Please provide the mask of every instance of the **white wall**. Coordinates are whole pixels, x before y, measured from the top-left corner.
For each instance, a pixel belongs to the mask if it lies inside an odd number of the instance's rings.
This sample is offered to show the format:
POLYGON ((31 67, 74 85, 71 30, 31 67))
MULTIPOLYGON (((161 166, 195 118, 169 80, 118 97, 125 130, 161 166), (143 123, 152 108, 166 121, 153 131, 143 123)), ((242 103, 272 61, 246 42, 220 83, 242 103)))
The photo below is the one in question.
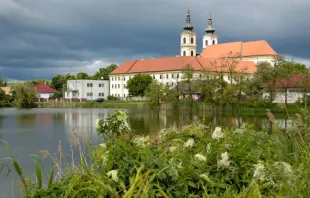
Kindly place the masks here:
POLYGON ((181 33, 181 40, 180 56, 184 56, 183 55, 184 50, 186 52, 186 56, 191 56, 191 52, 193 51, 193 56, 196 56, 197 46, 197 40, 196 33, 191 31, 185 31, 181 33), (195 39, 193 41, 195 42, 191 43, 191 38, 195 39), (186 43, 183 42, 184 37, 186 39, 186 43))
POLYGON ((79 99, 94 100, 101 98, 107 99, 107 97, 110 93, 109 92, 109 81, 107 80, 68 80, 67 83, 67 90, 65 93, 65 99, 75 98, 79 99))
POLYGON ((242 57, 242 60, 247 61, 251 61, 255 62, 256 65, 257 63, 266 61, 268 62, 272 65, 274 65, 274 56, 252 56, 248 57, 242 57))
POLYGON ((213 45, 213 40, 215 43, 214 45, 218 44, 218 39, 216 35, 212 34, 205 34, 203 37, 203 49, 204 49, 209 46, 213 45), (206 45, 206 40, 208 41, 208 45, 206 45))
POLYGON ((39 98, 47 99, 51 97, 52 97, 53 93, 39 93, 39 98))
MULTIPOLYGON (((287 91, 287 103, 294 103, 303 98, 303 93, 298 91, 298 89, 293 89, 289 88, 287 91)), ((274 101, 272 102, 275 103, 285 103, 285 91, 283 90, 277 90, 276 96, 274 101)), ((263 93, 263 98, 268 99, 269 94, 267 93, 263 93)))

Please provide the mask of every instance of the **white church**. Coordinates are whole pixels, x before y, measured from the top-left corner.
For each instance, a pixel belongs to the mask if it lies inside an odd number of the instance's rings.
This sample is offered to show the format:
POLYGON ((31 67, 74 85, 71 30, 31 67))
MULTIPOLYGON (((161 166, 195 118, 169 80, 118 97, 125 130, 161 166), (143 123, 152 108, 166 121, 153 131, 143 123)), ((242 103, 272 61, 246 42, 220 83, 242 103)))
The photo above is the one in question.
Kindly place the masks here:
MULTIPOLYGON (((150 75, 157 81, 174 86, 182 77, 182 72, 185 65, 190 64, 195 71, 194 78, 199 76, 205 70, 213 72, 217 72, 218 68, 212 63, 220 61, 226 58, 228 54, 238 54, 237 61, 238 59, 237 71, 245 73, 249 75, 253 74, 256 70, 256 64, 262 61, 266 61, 273 63, 274 58, 278 55, 265 40, 261 40, 245 42, 240 41, 225 43, 219 43, 212 22, 211 11, 208 20, 208 25, 203 36, 202 41, 203 50, 199 55, 197 52, 197 39, 196 32, 194 32, 194 27, 191 23, 191 17, 189 7, 186 17, 186 23, 180 36, 180 56, 172 57, 153 58, 149 59, 131 60, 126 61, 122 64, 110 74, 110 95, 121 98, 128 97, 128 89, 126 89, 126 82, 136 74, 141 73, 150 75), (247 68, 245 70, 241 68, 247 68)), ((228 75, 224 78, 228 81, 228 75)))

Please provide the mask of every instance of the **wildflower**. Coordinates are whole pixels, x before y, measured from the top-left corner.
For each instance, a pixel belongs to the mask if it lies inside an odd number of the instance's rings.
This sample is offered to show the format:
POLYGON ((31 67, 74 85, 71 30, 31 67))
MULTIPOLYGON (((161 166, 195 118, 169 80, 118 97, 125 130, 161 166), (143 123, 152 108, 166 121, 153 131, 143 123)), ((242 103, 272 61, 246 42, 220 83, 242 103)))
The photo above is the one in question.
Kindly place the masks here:
POLYGON ((207 153, 209 153, 211 149, 211 144, 209 142, 207 145, 207 153))
POLYGON ((100 127, 99 122, 100 124, 100 119, 96 119, 96 129, 99 129, 100 127))
POLYGON ((298 113, 295 114, 296 117, 295 121, 297 124, 298 125, 303 125, 303 120, 300 114, 298 113))
POLYGON ((194 139, 190 138, 191 139, 188 139, 186 143, 184 145, 185 149, 187 147, 192 147, 194 143, 194 139))
POLYGON ((223 153, 221 153, 221 160, 218 161, 218 166, 228 167, 230 165, 229 156, 227 152, 223 153))
POLYGON ((259 180, 264 181, 265 179, 265 169, 264 165, 260 162, 259 163, 254 165, 255 169, 254 172, 253 177, 259 180))
POLYGON ((139 146, 144 147, 147 143, 148 145, 149 137, 150 136, 145 136, 147 137, 140 137, 135 139, 134 142, 135 143, 139 146))
POLYGON ((293 175, 293 171, 291 165, 289 163, 283 162, 275 162, 275 166, 278 168, 279 168, 285 172, 283 173, 287 176, 291 176, 293 175))
POLYGON ((275 122, 276 120, 274 116, 269 109, 268 111, 267 109, 267 115, 268 119, 272 122, 275 122))
POLYGON ((237 128, 234 132, 238 134, 243 134, 245 130, 242 128, 237 128))
POLYGON ((195 157, 196 158, 201 161, 207 162, 206 161, 206 157, 200 154, 196 154, 195 157))
POLYGON ((115 180, 113 181, 118 182, 118 175, 117 177, 118 171, 116 170, 110 170, 107 174, 107 176, 112 178, 112 180, 115 180))
POLYGON ((200 177, 207 181, 211 181, 206 173, 202 174, 198 177, 200 177))
POLYGON ((221 127, 216 127, 212 135, 212 139, 218 139, 223 138, 223 134, 221 130, 221 127))
POLYGON ((180 168, 178 169, 183 168, 181 161, 177 166, 177 168, 180 168))
POLYGON ((105 149, 106 148, 106 144, 105 143, 101 143, 100 145, 99 143, 99 146, 105 149))
POLYGON ((170 148, 169 146, 169 151, 173 152, 174 150, 175 152, 176 148, 175 146, 171 146, 170 148))

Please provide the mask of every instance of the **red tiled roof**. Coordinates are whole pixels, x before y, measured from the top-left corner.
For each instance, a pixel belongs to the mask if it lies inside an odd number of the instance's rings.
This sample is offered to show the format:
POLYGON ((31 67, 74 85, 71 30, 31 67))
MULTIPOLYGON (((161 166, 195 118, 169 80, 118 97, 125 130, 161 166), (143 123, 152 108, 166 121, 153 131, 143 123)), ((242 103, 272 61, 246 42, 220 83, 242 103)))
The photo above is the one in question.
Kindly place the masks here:
MULTIPOLYGON (((138 73, 156 72, 167 71, 179 71, 184 69, 185 65, 190 64, 193 69, 199 71, 206 70, 215 72, 218 71, 222 61, 226 61, 231 62, 232 61, 222 59, 214 58, 197 57, 185 56, 175 57, 155 58, 149 59, 133 60, 127 61, 122 64, 111 73, 111 75, 121 74, 138 73), (215 61, 218 64, 214 64, 215 61)), ((236 70, 240 72, 248 73, 252 73, 256 71, 256 66, 254 62, 250 61, 236 61, 237 65, 236 66, 236 70), (245 66, 247 69, 246 71, 244 70, 245 66)))
POLYGON ((244 57, 253 56, 275 55, 277 55, 277 54, 272 48, 267 41, 263 40, 258 40, 260 41, 240 42, 235 42, 219 44, 208 46, 201 54, 201 56, 206 57, 224 57, 228 55, 228 53, 232 52, 233 54, 237 54, 237 53, 244 57))
POLYGON ((56 90, 43 83, 40 83, 35 86, 37 92, 42 93, 55 93, 56 91, 56 90))
MULTIPOLYGON (((289 77, 278 80, 275 84, 275 88, 299 88, 298 82, 299 83, 302 79, 302 78, 306 77, 310 78, 310 74, 295 74, 289 77)), ((268 87, 268 83, 263 83, 265 84, 261 85, 261 88, 266 88, 268 87)))

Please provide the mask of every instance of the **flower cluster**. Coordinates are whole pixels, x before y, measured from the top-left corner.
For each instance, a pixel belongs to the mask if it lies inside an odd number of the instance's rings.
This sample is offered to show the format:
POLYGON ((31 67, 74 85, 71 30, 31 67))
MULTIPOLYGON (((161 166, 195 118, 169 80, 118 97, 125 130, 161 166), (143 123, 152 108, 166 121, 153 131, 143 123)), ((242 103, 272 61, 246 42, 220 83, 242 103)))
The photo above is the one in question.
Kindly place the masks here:
POLYGON ((213 133, 212 134, 212 139, 220 139, 224 137, 224 135, 223 135, 221 127, 216 127, 213 133))
POLYGON ((197 159, 201 161, 207 162, 206 161, 206 157, 200 154, 196 154, 195 157, 197 159))
POLYGON ((147 137, 143 137, 135 138, 134 143, 138 145, 139 146, 143 147, 149 144, 149 136, 145 136, 147 137))
POLYGON ((184 142, 184 146, 185 148, 188 147, 192 147, 194 143, 194 139, 190 138, 190 140, 189 138, 185 144, 184 142))
POLYGON ((221 153, 221 158, 218 162, 218 166, 225 167, 229 167, 230 166, 230 162, 228 153, 226 151, 225 153, 221 153))
POLYGON ((118 182, 118 171, 116 170, 110 170, 107 174, 107 176, 112 178, 112 180, 115 180, 113 181, 118 182))

